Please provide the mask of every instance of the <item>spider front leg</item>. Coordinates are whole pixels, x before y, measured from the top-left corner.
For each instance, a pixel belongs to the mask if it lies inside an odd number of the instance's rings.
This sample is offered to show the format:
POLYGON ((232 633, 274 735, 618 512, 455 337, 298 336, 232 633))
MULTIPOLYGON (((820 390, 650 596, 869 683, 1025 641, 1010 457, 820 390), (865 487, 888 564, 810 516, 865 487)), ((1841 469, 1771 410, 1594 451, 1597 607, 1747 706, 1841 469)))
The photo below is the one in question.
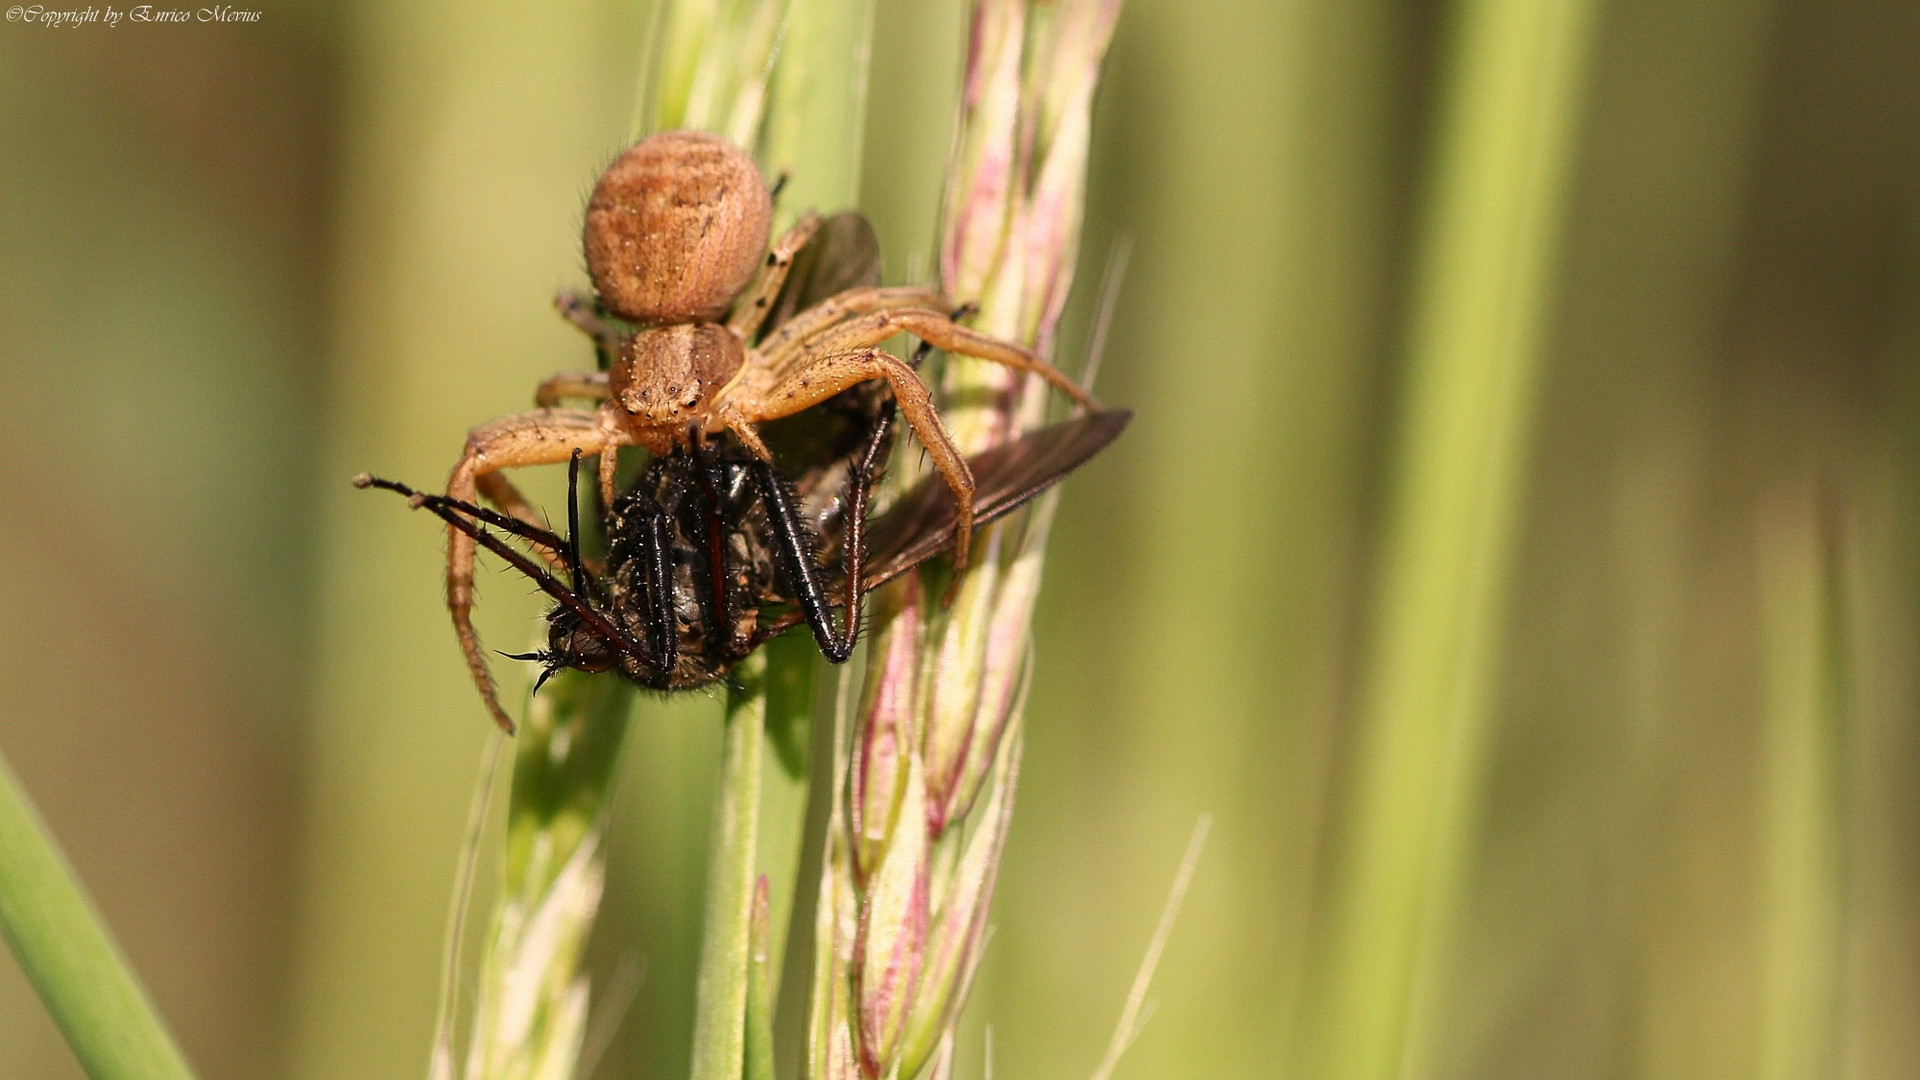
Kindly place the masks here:
MULTIPOLYGON (((473 504, 484 480, 491 499, 506 508, 527 506, 524 499, 511 483, 497 474, 501 469, 568 462, 575 451, 610 458, 614 449, 628 442, 623 428, 604 422, 600 413, 580 410, 545 409, 514 415, 470 431, 463 455, 448 479, 447 499, 473 504)), ((446 571, 447 605, 470 673, 488 709, 503 729, 512 733, 514 725, 501 704, 471 617, 477 542, 469 531, 450 527, 446 571)))
POLYGON ((820 353, 841 353, 876 345, 898 334, 909 334, 950 353, 990 361, 1016 370, 1037 374, 1090 412, 1102 411, 1097 401, 1076 382, 1036 354, 1017 345, 961 326, 940 311, 921 306, 877 311, 823 331, 809 339, 786 343, 782 348, 765 350, 765 362, 777 377, 820 353))
POLYGON ((549 377, 540 384, 535 393, 535 405, 541 408, 552 408, 558 406, 562 400, 570 399, 590 401, 596 403, 607 400, 610 392, 608 374, 604 371, 564 371, 549 377))
POLYGON ((823 222, 817 213, 808 211, 770 248, 765 266, 753 289, 737 302, 727 324, 729 329, 743 341, 750 342, 758 332, 787 278, 795 256, 812 238, 823 222))
POLYGON ((923 286, 863 287, 850 288, 796 314, 776 328, 759 346, 759 352, 768 357, 785 356, 811 338, 818 337, 831 328, 855 316, 886 310, 915 308, 945 311, 949 303, 935 290, 923 286))
MULTIPOLYGON (((974 482, 968 465, 932 405, 930 391, 908 364, 879 348, 864 348, 853 351, 801 356, 774 379, 737 384, 719 405, 725 421, 748 447, 764 447, 749 425, 796 414, 851 387, 875 379, 886 379, 898 408, 956 499, 954 564, 957 570, 967 566, 972 528, 974 482)), ((755 450, 764 459, 763 449, 755 450)))

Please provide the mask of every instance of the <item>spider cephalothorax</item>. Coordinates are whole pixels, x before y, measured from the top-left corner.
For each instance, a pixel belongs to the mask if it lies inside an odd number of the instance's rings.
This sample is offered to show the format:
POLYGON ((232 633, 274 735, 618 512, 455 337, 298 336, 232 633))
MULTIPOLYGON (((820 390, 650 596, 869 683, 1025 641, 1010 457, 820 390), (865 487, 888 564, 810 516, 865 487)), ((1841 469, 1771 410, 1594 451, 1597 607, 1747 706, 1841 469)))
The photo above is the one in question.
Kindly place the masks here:
MULTIPOLYGON (((599 457, 599 488, 607 506, 614 501, 617 448, 640 445, 658 457, 726 433, 762 462, 774 460, 757 425, 804 411, 863 383, 881 380, 954 499, 953 544, 956 565, 966 565, 974 516, 974 480, 913 367, 878 346, 904 333, 952 354, 976 357, 1037 374, 1089 410, 1099 407, 1078 385, 1026 348, 969 330, 953 321, 958 306, 931 288, 856 286, 821 299, 765 330, 794 258, 821 227, 821 218, 807 213, 769 249, 772 197, 747 155, 716 137, 687 131, 652 136, 626 151, 603 174, 589 202, 583 243, 598 302, 563 299, 562 310, 598 343, 607 370, 556 374, 538 389, 535 409, 475 428, 448 482, 447 497, 470 504, 481 494, 517 519, 534 524, 538 519, 500 469, 566 461, 575 450, 599 457), (569 399, 591 403, 593 408, 560 408, 569 399)), ((457 527, 449 534, 447 600, 470 670, 497 719, 506 726, 470 616, 476 539, 457 527)))

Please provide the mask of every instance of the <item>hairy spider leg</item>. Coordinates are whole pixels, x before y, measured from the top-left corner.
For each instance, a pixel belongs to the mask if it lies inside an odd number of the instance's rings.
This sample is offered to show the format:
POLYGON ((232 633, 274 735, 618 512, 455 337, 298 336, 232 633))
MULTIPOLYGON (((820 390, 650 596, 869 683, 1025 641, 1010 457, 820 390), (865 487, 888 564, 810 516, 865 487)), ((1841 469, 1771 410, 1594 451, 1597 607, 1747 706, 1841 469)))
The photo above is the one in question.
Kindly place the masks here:
POLYGON ((554 297, 555 308, 565 319, 594 340, 602 369, 610 365, 626 335, 613 323, 606 319, 597 301, 589 294, 571 290, 563 290, 554 297))
POLYGON ((582 400, 596 403, 605 401, 610 393, 608 375, 606 371, 563 371, 547 378, 535 389, 535 407, 549 408, 558 406, 561 401, 568 399, 582 400))
POLYGON ((763 271, 752 289, 737 302, 725 325, 744 342, 750 342, 760 330, 774 302, 785 283, 796 255, 813 237, 822 225, 822 217, 809 210, 770 248, 763 271))
MULTIPOLYGON (((477 502, 480 482, 506 468, 566 462, 575 449, 602 456, 602 485, 611 486, 605 465, 614 448, 627 444, 629 436, 623 428, 604 422, 601 412, 563 409, 542 409, 514 415, 471 430, 465 450, 449 477, 445 498, 472 504, 477 502)), ((470 531, 456 526, 449 529, 446 583, 448 608, 469 672, 492 714, 505 730, 513 726, 502 708, 472 618, 474 570, 478 539, 470 531)), ((524 498, 503 475, 488 484, 488 497, 504 504, 526 506, 524 498)))
POLYGON ((1101 411, 1096 399, 1071 378, 1029 350, 961 326, 937 309, 911 307, 876 311, 825 330, 811 338, 788 346, 780 351, 762 350, 766 370, 777 381, 815 355, 846 352, 877 345, 899 334, 909 334, 948 353, 976 358, 1038 375, 1088 411, 1101 411))
POLYGON ((762 357, 774 357, 784 354, 801 343, 852 317, 887 309, 920 308, 944 311, 950 304, 938 291, 924 286, 863 286, 843 291, 795 314, 775 328, 756 350, 762 357))
MULTIPOLYGON (((940 309, 909 307, 880 310, 789 340, 783 333, 808 319, 810 311, 792 319, 758 355, 762 363, 748 366, 752 377, 737 380, 722 392, 721 414, 750 423, 792 414, 852 385, 874 378, 885 378, 909 423, 956 499, 954 564, 958 570, 967 566, 971 547, 973 484, 966 463, 931 403, 929 390, 910 367, 874 346, 900 333, 908 333, 935 347, 1039 375, 1090 411, 1100 411, 1097 401, 1069 377, 1030 351, 957 325, 940 309), (739 401, 726 401, 730 390, 739 401)), ((861 302, 881 303, 881 290, 868 290, 861 302)))
MULTIPOLYGON (((899 410, 954 495, 957 508, 955 527, 955 565, 964 569, 970 545, 974 483, 969 467, 931 403, 931 393, 909 365, 882 349, 868 348, 855 351, 812 356, 769 385, 752 384, 740 387, 740 401, 726 403, 721 412, 729 424, 752 449, 760 440, 751 437, 751 424, 796 414, 851 387, 879 378, 887 381, 899 410)), ((762 446, 755 452, 765 460, 762 446)))

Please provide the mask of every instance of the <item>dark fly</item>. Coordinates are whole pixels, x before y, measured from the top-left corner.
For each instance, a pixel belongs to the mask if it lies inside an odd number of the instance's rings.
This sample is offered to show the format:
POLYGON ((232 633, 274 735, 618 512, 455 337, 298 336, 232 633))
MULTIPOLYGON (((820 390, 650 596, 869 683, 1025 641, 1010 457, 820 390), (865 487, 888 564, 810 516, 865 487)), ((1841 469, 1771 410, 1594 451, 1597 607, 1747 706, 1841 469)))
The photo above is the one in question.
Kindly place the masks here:
MULTIPOLYGON (((578 554, 578 461, 569 470, 569 534, 564 537, 478 506, 369 477, 366 484, 403 493, 524 573, 553 599, 547 649, 514 657, 543 663, 542 680, 569 666, 592 672, 615 670, 649 689, 680 690, 716 682, 762 643, 805 622, 828 660, 845 662, 858 636, 863 593, 952 548, 954 507, 938 477, 926 478, 877 516, 866 512, 876 471, 889 442, 890 409, 883 409, 835 499, 827 499, 819 478, 839 470, 818 469, 806 486, 789 481, 742 447, 718 445, 658 459, 617 501, 608 516, 609 549, 605 567, 597 571, 578 554), (552 573, 502 539, 501 532, 559 554, 564 574, 552 573)), ((1112 443, 1132 417, 1125 409, 1068 419, 969 458, 977 486, 976 519, 982 524, 1005 517, 1112 443)))

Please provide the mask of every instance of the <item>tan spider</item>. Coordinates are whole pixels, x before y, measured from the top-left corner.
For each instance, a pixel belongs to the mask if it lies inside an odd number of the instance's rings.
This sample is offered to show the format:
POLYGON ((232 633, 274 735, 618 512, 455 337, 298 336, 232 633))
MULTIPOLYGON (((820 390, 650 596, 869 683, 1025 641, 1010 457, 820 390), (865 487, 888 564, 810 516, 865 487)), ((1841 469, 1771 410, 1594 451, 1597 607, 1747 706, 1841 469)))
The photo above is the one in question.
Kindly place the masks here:
MULTIPOLYGON (((640 446, 657 456, 728 431, 762 460, 772 460, 754 425, 798 413, 860 383, 884 378, 906 421, 956 499, 954 559, 959 568, 967 563, 973 515, 974 479, 912 367, 877 346, 903 332, 946 351, 1038 374, 1088 410, 1100 407, 1081 387, 1032 352, 954 323, 955 305, 932 288, 850 288, 790 317, 755 345, 794 258, 821 224, 807 213, 769 250, 772 196, 750 157, 720 138, 688 131, 651 136, 623 153, 599 179, 588 204, 583 240, 589 272, 602 310, 641 329, 626 333, 599 318, 588 303, 561 298, 562 312, 594 337, 610 360, 607 371, 560 373, 541 384, 534 409, 475 428, 448 482, 447 496, 472 503, 479 493, 510 514, 539 526, 544 523, 499 469, 567 462, 575 450, 598 457, 603 505, 613 506, 617 447, 640 446), (564 398, 599 402, 594 409, 556 408, 564 398)), ((471 534, 450 529, 446 576, 448 605, 468 666, 484 697, 494 700, 490 675, 471 618, 476 547, 471 534)))

